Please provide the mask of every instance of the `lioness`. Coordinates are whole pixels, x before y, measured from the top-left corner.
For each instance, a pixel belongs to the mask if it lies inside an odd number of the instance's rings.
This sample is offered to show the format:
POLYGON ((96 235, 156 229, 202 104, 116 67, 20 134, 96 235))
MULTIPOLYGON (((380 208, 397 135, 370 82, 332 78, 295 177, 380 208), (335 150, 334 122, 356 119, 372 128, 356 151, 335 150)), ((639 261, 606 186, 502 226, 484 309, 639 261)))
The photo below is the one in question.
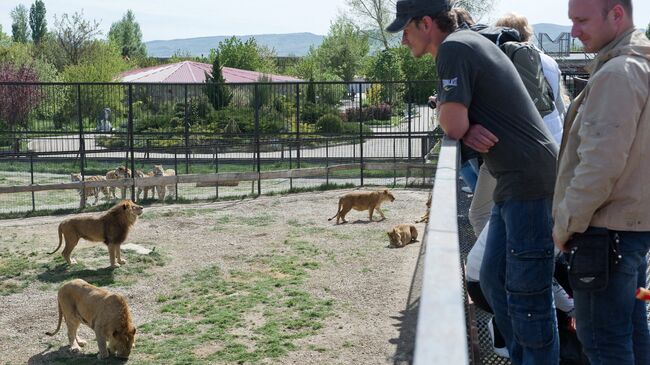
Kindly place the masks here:
MULTIPOLYGON (((146 186, 142 187, 138 187, 136 196, 138 201, 140 200, 141 193, 144 192, 144 199, 148 199, 149 192, 151 192, 152 198, 154 198, 155 186, 146 186)), ((146 174, 140 170, 136 170, 135 175, 135 177, 140 178, 154 177, 154 172, 150 171, 146 174)))
POLYGON ((75 279, 63 285, 58 292, 58 309, 59 315, 57 329, 53 332, 45 332, 50 336, 54 336, 60 330, 62 319, 64 317, 68 331, 68 338, 71 352, 77 352, 88 343, 77 336, 78 328, 81 322, 93 329, 95 333, 99 349, 98 358, 103 359, 108 358, 112 352, 118 358, 128 359, 134 343, 136 330, 132 322, 128 304, 123 296, 92 285, 81 279, 75 279))
POLYGON ((412 242, 417 241, 418 233, 416 227, 412 224, 402 224, 395 226, 392 230, 387 232, 391 245, 395 247, 402 247, 412 242))
MULTIPOLYGON (((115 179, 117 180, 125 178, 131 178, 131 170, 124 166, 119 166, 112 170, 111 170, 106 173, 106 179, 109 180, 115 179)), ((116 197, 115 192, 116 188, 114 187, 109 187, 110 193, 114 200, 116 197)), ((126 196, 126 187, 121 187, 121 197, 123 200, 126 196)))
POLYGON ((430 192, 429 195, 426 205, 427 209, 425 213, 420 219, 415 221, 415 223, 428 223, 429 217, 429 213, 431 206, 431 204, 432 196, 430 192))
MULTIPOLYGON (((170 195, 175 196, 175 185, 165 185, 155 186, 160 200, 165 200, 166 191, 170 191, 170 195)), ((175 176, 177 172, 173 169, 163 169, 162 165, 153 165, 153 172, 154 176, 175 176)))
POLYGON ((333 217, 328 219, 329 221, 337 217, 337 225, 341 219, 346 224, 345 215, 352 209, 359 210, 357 211, 369 210, 369 218, 371 222, 375 208, 381 216, 382 220, 386 218, 379 206, 385 201, 394 201, 395 199, 391 192, 387 189, 380 191, 372 191, 368 192, 364 191, 356 192, 352 192, 344 195, 339 200, 337 213, 333 217))
POLYGON ((117 267, 127 262, 121 259, 120 245, 124 242, 130 229, 135 223, 138 216, 142 214, 143 207, 135 204, 130 200, 123 200, 99 216, 90 216, 74 217, 67 219, 60 223, 58 228, 59 244, 57 248, 48 254, 54 254, 62 246, 62 238, 65 237, 65 246, 62 255, 69 265, 75 264, 76 260, 70 258, 71 252, 77 244, 80 238, 95 242, 104 242, 108 247, 110 261, 111 267, 117 267))

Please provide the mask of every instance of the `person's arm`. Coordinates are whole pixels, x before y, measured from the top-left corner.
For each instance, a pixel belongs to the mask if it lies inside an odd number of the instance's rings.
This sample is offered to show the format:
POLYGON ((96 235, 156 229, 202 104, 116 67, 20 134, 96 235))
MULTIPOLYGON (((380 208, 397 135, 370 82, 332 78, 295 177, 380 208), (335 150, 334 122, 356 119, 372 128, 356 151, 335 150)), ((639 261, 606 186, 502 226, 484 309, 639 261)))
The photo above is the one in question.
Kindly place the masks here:
POLYGON ((440 125, 446 135, 453 139, 461 140, 469 128, 468 110, 466 106, 457 102, 448 102, 446 103, 442 103, 439 107, 439 119, 440 125))

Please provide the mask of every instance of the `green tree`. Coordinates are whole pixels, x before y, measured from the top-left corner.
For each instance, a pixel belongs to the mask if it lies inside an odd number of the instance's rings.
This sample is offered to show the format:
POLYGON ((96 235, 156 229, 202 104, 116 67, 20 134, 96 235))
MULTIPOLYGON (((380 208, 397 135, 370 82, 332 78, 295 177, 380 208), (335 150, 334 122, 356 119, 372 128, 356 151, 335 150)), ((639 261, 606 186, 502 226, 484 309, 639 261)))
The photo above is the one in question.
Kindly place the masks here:
POLYGON ((30 36, 30 32, 28 26, 28 13, 27 9, 24 5, 20 4, 13 9, 10 14, 12 21, 12 38, 14 42, 27 43, 30 36))
POLYGON ((11 42, 11 37, 10 37, 5 33, 4 33, 2 29, 2 25, 0 23, 0 47, 3 47, 7 45, 11 42))
POLYGON ((46 9, 44 4, 42 0, 37 0, 30 6, 29 19, 29 24, 31 31, 32 39, 35 44, 39 44, 47 32, 46 9))
POLYGON ((75 65, 79 64, 85 50, 95 36, 102 33, 98 30, 99 24, 96 20, 90 21, 83 18, 83 11, 79 12, 75 12, 73 15, 63 14, 60 19, 55 17, 55 33, 57 42, 63 51, 66 58, 67 64, 75 65))
MULTIPOLYGON (((221 62, 223 66, 247 70, 257 71, 271 73, 276 72, 276 66, 274 61, 275 51, 264 46, 258 45, 254 37, 249 38, 244 42, 236 36, 231 37, 219 42, 218 47, 221 62)), ((212 60, 217 51, 212 49, 210 57, 212 60)))
POLYGON ((146 48, 142 40, 142 33, 139 24, 135 21, 135 17, 132 10, 128 10, 121 20, 112 24, 108 34, 109 41, 117 45, 120 50, 123 57, 127 57, 130 59, 141 59, 146 57, 146 48))
POLYGON ((648 27, 646 30, 646 37, 650 39, 650 24, 649 22, 648 27))
POLYGON ((369 50, 368 36, 364 34, 346 19, 342 17, 338 17, 335 22, 331 24, 328 34, 324 39, 317 51, 316 58, 321 68, 326 69, 344 81, 352 81, 362 66, 363 59, 367 54, 369 50))
POLYGON ((220 61, 220 56, 219 52, 216 52, 212 66, 212 72, 209 74, 206 73, 206 82, 207 84, 205 89, 209 102, 211 103, 215 110, 220 110, 228 106, 232 98, 232 93, 226 84, 222 73, 222 69, 220 61))

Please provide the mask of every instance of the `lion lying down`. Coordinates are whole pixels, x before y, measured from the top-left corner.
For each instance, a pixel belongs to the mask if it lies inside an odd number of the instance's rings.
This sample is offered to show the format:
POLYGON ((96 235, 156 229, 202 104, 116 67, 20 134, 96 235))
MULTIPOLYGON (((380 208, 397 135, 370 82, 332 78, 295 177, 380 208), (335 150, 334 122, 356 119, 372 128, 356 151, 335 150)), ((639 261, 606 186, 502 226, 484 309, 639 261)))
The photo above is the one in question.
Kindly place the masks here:
POLYGON ((380 208, 381 202, 388 201, 393 202, 395 199, 391 192, 387 189, 380 191, 364 191, 352 192, 344 195, 339 200, 337 213, 333 217, 328 219, 329 221, 337 217, 337 224, 339 224, 339 219, 346 223, 345 216, 352 208, 358 211, 369 210, 369 218, 371 222, 372 220, 374 209, 381 215, 382 219, 385 219, 384 214, 380 208))
POLYGON ((123 296, 108 291, 94 286, 81 279, 75 279, 63 285, 58 292, 58 308, 59 316, 57 328, 54 332, 45 332, 50 336, 54 336, 60 330, 62 319, 64 317, 68 331, 68 338, 71 352, 78 352, 87 342, 78 337, 77 332, 81 322, 94 330, 99 348, 98 359, 107 359, 111 353, 120 358, 128 358, 134 344, 136 329, 132 323, 129 307, 123 296))
POLYGON ((104 242, 108 247, 110 261, 111 267, 117 267, 127 262, 121 259, 120 245, 124 242, 130 229, 135 223, 138 216, 142 214, 143 207, 135 204, 130 200, 123 200, 104 213, 98 216, 94 216, 72 217, 61 222, 58 228, 59 244, 57 248, 48 254, 54 254, 62 246, 62 238, 65 237, 65 245, 62 255, 69 265, 75 264, 76 260, 70 258, 71 253, 81 238, 89 241, 98 242, 104 242))
POLYGON ((390 245, 394 247, 403 247, 410 243, 417 241, 418 233, 416 227, 412 224, 402 224, 395 226, 392 230, 387 232, 390 241, 390 245))

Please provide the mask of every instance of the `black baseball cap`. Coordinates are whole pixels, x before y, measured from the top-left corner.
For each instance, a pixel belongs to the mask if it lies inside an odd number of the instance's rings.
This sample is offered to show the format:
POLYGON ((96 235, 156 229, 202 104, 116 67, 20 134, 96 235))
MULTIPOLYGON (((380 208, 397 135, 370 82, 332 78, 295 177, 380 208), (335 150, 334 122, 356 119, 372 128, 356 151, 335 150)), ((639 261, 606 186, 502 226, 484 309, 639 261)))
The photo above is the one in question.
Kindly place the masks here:
POLYGON ((435 15, 443 11, 447 11, 451 8, 448 0, 398 0, 396 3, 396 18, 386 29, 387 32, 394 33, 401 31, 404 29, 412 18, 428 15, 435 15))

